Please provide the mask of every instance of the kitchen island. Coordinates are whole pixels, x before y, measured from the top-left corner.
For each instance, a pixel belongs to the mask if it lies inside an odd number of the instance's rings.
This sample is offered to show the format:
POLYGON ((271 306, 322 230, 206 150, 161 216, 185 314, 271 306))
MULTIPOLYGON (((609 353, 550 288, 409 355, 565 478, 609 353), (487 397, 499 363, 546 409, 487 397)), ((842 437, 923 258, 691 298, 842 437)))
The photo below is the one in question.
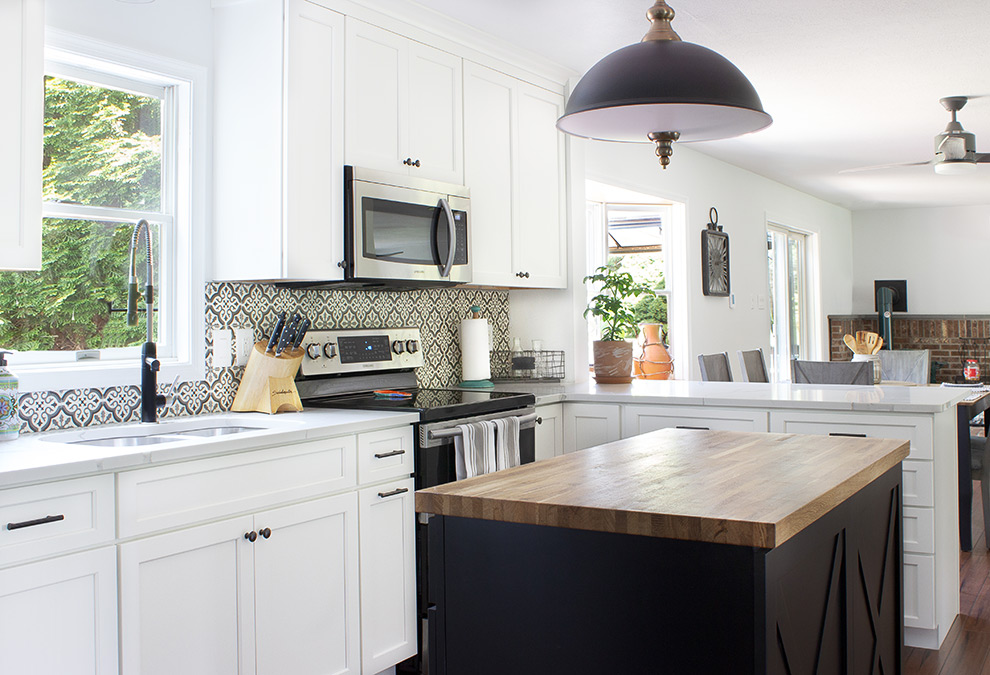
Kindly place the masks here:
POLYGON ((901 461, 908 455, 908 443, 892 440, 665 429, 537 463, 417 492, 416 511, 430 514, 430 672, 442 674, 617 672, 773 673, 838 670, 843 663, 851 673, 873 672, 876 658, 886 673, 900 673, 902 625, 901 461))
POLYGON ((497 384, 496 388, 536 394, 537 412, 544 422, 537 429, 536 455, 538 460, 665 428, 706 428, 712 430, 770 432, 900 439, 909 441, 912 451, 903 463, 904 603, 905 644, 935 650, 943 643, 960 609, 959 580, 960 527, 968 527, 970 478, 968 461, 957 461, 957 405, 968 393, 965 389, 942 387, 814 385, 780 383, 641 381, 609 386, 588 382, 568 384, 514 383, 497 384))

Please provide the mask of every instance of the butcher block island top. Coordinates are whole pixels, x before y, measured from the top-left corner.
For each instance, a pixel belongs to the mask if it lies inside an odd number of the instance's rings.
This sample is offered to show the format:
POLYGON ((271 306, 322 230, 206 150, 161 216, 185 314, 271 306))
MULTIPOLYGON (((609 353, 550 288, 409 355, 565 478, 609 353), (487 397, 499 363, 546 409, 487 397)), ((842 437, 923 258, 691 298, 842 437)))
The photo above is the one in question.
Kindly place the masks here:
POLYGON ((764 548, 776 548, 906 458, 910 450, 908 441, 885 439, 673 429, 665 429, 518 467, 416 492, 416 511, 438 515, 764 548))

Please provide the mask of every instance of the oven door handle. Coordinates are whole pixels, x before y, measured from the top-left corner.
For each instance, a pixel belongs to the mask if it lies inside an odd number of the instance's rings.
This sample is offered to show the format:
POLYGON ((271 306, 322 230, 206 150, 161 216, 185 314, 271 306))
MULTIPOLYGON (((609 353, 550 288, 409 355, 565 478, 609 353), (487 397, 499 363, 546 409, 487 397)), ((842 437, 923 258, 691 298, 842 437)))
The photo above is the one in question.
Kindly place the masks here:
MULTIPOLYGON (((452 438, 460 435, 460 430, 455 427, 433 430, 428 431, 428 438, 432 440, 439 439, 452 438)), ((520 425, 532 422, 538 424, 542 424, 542 419, 536 412, 518 417, 520 425)))
MULTIPOLYGON (((446 218, 447 224, 449 245, 446 258, 444 262, 440 267, 440 277, 445 278, 449 277, 451 269, 454 263, 457 242, 456 237, 456 230, 454 218, 452 210, 446 198, 440 198, 436 208, 442 211, 443 216, 446 218)), ((437 222, 437 233, 439 233, 440 223, 439 213, 438 215, 437 222)))

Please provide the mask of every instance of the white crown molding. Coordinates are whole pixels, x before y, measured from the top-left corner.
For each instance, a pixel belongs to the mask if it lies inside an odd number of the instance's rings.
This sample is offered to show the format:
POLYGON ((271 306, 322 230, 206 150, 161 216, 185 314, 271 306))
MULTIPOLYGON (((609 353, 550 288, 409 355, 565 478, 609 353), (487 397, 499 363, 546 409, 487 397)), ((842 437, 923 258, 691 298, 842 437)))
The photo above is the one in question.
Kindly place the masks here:
POLYGON ((410 0, 308 0, 314 3, 405 36, 409 38, 490 67, 492 58, 500 62, 495 69, 555 92, 562 94, 569 79, 579 75, 575 71, 522 48, 512 45, 489 34, 410 0))

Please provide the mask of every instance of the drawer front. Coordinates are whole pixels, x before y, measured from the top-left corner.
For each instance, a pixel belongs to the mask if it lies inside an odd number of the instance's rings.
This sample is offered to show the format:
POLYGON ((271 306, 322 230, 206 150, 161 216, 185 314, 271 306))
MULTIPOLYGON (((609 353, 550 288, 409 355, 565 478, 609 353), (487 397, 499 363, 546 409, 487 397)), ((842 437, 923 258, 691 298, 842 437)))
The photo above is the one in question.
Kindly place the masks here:
POLYGON ((902 483, 903 505, 908 506, 934 507, 933 475, 933 462, 905 460, 902 463, 902 483))
POLYGON ((293 501, 340 491, 356 485, 356 440, 352 435, 274 448, 121 473, 118 477, 120 537, 127 537, 163 529, 173 528, 293 501))
POLYGON ((771 430, 777 432, 822 435, 846 435, 907 440, 910 444, 909 459, 922 459, 931 460, 933 456, 933 431, 931 418, 913 417, 902 421, 885 416, 833 413, 828 414, 827 419, 817 413, 775 413, 771 417, 771 430))
POLYGON ((408 478, 414 471, 413 442, 413 430, 411 426, 396 428, 358 434, 358 482, 364 484, 398 478, 408 478))
POLYGON ((683 428, 721 431, 766 432, 768 428, 768 413, 763 410, 742 410, 708 407, 679 407, 659 405, 641 406, 623 406, 622 429, 625 438, 667 428, 683 428))
POLYGON ((930 555, 904 554, 904 625, 908 627, 931 629, 936 628, 935 613, 935 588, 934 557, 930 555))
POLYGON ((934 554, 934 508, 904 506, 903 511, 903 538, 904 552, 934 554))
POLYGON ((0 565, 56 554, 114 540, 114 479, 113 474, 0 490, 0 565))

